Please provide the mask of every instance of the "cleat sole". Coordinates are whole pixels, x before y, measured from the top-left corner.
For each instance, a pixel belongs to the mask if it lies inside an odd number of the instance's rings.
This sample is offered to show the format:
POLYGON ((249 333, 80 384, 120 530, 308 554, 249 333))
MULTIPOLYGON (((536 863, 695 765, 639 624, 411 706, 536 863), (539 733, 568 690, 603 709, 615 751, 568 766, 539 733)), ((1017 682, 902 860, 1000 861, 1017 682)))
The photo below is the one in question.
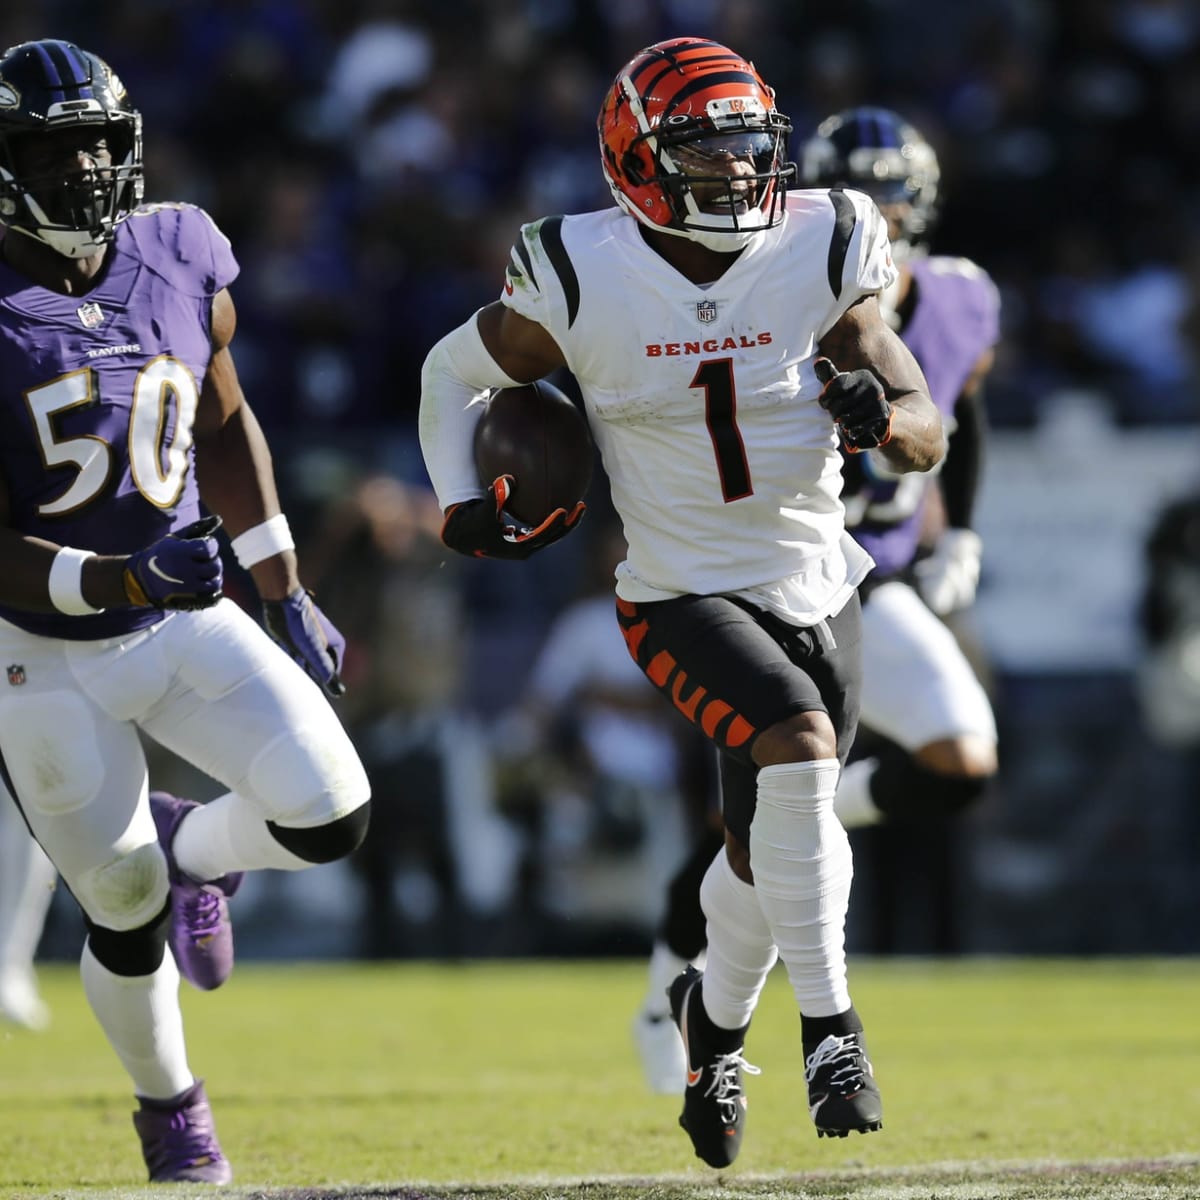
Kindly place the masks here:
MULTIPOLYGON (((818 1138, 824 1137, 837 1138, 846 1138, 852 1130, 848 1129, 831 1129, 818 1127, 816 1131, 818 1138)), ((861 1126, 853 1127, 853 1131, 863 1134, 881 1130, 883 1126, 882 1121, 868 1123, 861 1126)))

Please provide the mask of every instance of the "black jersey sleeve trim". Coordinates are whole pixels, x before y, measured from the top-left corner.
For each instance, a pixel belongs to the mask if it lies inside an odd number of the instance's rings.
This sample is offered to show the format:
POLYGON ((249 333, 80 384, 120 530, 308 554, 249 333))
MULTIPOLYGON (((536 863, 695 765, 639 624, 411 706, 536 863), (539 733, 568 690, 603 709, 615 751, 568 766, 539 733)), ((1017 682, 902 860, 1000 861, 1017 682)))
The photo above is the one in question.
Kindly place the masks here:
POLYGON ((578 314, 580 303, 580 288, 577 274, 565 249, 562 237, 563 216, 548 217, 542 224, 541 237, 548 259, 556 274, 563 289, 567 308, 568 328, 572 326, 578 314))
POLYGON ((857 222, 857 216, 854 205, 841 188, 830 189, 829 196, 834 209, 835 223, 828 254, 828 280, 835 299, 840 299, 845 264, 850 244, 857 222))

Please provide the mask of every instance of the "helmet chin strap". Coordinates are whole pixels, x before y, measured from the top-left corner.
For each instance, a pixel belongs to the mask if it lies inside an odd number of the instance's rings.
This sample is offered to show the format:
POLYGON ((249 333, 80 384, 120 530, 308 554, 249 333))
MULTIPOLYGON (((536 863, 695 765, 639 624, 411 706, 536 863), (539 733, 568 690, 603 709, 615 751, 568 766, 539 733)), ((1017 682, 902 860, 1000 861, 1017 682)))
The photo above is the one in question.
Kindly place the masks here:
MULTIPOLYGON (((32 230, 17 224, 8 224, 7 229, 11 232, 18 233, 44 245, 62 256, 76 260, 88 258, 102 252, 112 236, 98 240, 93 230, 71 230, 48 228, 40 224, 32 230)), ((40 207, 27 195, 25 200, 35 221, 43 221, 45 216, 40 207)))
POLYGON ((716 252, 733 253, 745 248, 769 226, 763 225, 748 228, 699 230, 661 225, 645 216, 614 187, 612 191, 620 206, 648 229, 687 240, 716 252))
POLYGON ((746 248, 761 233, 771 226, 765 224, 751 228, 706 230, 686 229, 661 225, 647 217, 624 194, 609 177, 609 186, 617 205, 648 229, 675 237, 682 238, 716 252, 734 253, 746 248))
POLYGON ((43 241, 61 255, 76 260, 86 259, 103 252, 108 243, 107 241, 98 241, 89 233, 67 233, 60 231, 45 231, 42 236, 43 241))
POLYGON ((746 248, 760 234, 764 231, 764 227, 733 230, 705 230, 683 229, 653 225, 653 227, 664 233, 685 239, 716 252, 733 253, 746 248))

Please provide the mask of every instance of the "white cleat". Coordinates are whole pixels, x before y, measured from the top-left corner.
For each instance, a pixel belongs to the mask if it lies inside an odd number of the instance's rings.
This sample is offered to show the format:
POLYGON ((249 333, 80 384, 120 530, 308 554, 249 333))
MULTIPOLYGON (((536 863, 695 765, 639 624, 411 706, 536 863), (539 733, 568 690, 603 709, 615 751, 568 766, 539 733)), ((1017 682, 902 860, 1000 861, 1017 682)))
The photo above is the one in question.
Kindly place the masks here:
POLYGON ((34 1031, 43 1031, 50 1025, 50 1011, 39 995, 33 978, 23 973, 10 973, 0 975, 0 1018, 34 1031))
POLYGON ((686 1066, 684 1046, 677 1027, 669 1013, 654 1016, 641 1009, 633 1020, 632 1031, 647 1084, 652 1093, 682 1095, 686 1089, 686 1066))

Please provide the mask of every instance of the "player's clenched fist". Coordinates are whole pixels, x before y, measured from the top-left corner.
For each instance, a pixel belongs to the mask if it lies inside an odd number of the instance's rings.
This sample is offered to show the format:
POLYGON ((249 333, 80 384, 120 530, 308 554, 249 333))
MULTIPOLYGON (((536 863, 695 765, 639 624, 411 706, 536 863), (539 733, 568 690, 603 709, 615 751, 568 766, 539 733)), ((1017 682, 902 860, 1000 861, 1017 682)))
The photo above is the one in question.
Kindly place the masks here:
POLYGON ((214 535, 221 523, 220 516, 211 515, 203 518, 130 555, 123 570, 123 581, 128 602, 135 607, 153 607, 162 609, 191 610, 212 607, 222 598, 223 570, 218 544, 214 535))
POLYGON ((839 373, 830 359, 823 357, 815 360, 814 369, 818 379, 825 386, 818 400, 837 424, 846 448, 853 452, 885 445, 891 438, 892 407, 879 380, 871 371, 863 369, 839 373))

